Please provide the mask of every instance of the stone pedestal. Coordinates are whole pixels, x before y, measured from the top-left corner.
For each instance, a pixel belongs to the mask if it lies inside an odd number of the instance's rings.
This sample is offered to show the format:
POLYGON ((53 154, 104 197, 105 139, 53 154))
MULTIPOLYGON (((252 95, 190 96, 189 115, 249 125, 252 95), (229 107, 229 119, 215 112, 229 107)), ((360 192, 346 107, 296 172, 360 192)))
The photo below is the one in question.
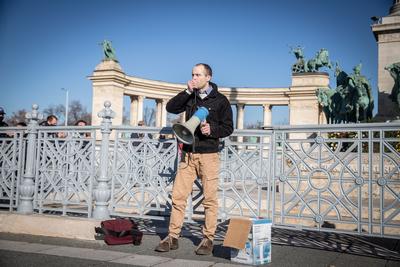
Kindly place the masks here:
POLYGON ((383 17, 376 23, 371 26, 373 32, 378 45, 378 113, 376 116, 375 120, 380 121, 393 120, 396 116, 400 116, 400 111, 398 105, 389 98, 391 92, 394 84, 394 81, 389 72, 383 68, 393 63, 400 62, 400 2, 396 0, 390 10, 390 15, 383 17))
POLYGON ((125 75, 122 70, 120 66, 116 61, 110 60, 105 60, 96 66, 95 70, 92 76, 89 77, 93 84, 92 109, 92 125, 100 125, 101 119, 97 115, 104 107, 103 105, 105 101, 110 101, 116 114, 115 118, 113 120, 113 125, 122 125, 123 111, 123 99, 124 91, 125 75))
POLYGON ((290 97, 289 108, 289 121, 290 125, 324 124, 323 116, 321 116, 321 109, 319 108, 318 99, 316 95, 316 90, 319 88, 327 88, 329 84, 329 77, 328 73, 322 72, 315 73, 294 73, 292 76, 292 84, 288 93, 290 97))

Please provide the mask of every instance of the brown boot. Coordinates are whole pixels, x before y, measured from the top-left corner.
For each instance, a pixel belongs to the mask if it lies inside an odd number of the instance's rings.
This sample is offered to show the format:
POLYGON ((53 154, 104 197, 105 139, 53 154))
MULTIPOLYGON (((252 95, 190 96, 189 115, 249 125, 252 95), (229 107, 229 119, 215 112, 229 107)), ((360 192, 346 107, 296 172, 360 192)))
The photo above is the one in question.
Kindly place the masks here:
POLYGON ((196 247, 195 253, 198 255, 211 255, 213 250, 213 241, 207 238, 203 238, 201 242, 197 248, 196 247))
POLYGON ((179 245, 178 244, 178 239, 168 235, 165 239, 163 239, 155 249, 155 251, 162 252, 167 252, 170 250, 174 250, 178 249, 179 245))

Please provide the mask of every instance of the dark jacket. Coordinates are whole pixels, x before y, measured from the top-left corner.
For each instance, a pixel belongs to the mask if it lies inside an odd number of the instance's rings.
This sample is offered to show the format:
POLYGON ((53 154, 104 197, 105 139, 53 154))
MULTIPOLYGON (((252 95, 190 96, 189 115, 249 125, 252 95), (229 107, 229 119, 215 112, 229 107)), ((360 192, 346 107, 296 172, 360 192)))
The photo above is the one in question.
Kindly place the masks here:
POLYGON ((218 92, 218 88, 216 84, 209 82, 213 89, 204 99, 200 98, 197 91, 191 94, 189 94, 184 90, 171 99, 167 104, 166 108, 168 112, 176 114, 183 112, 185 112, 186 117, 186 121, 190 119, 197 109, 199 107, 207 107, 209 114, 206 120, 210 125, 211 133, 208 137, 202 134, 198 126, 194 134, 195 138, 194 147, 194 152, 192 145, 184 145, 183 150, 187 152, 210 153, 218 152, 219 138, 223 138, 231 135, 233 131, 232 110, 229 101, 225 96, 218 92))

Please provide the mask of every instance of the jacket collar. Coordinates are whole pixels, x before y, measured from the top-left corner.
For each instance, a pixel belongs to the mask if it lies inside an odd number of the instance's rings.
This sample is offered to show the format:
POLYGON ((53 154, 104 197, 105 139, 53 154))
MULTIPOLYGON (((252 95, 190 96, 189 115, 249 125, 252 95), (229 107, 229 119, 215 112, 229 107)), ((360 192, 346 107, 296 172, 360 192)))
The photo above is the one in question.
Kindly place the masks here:
POLYGON ((209 82, 210 86, 214 89, 206 96, 209 97, 216 97, 218 91, 218 87, 215 83, 209 82))

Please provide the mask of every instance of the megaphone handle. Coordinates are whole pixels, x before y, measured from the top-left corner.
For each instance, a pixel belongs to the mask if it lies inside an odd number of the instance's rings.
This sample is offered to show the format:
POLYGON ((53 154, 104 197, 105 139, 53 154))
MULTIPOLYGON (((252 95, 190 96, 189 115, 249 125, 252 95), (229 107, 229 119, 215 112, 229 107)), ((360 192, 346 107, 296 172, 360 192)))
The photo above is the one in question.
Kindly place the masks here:
POLYGON ((195 140, 196 142, 195 137, 193 133, 193 137, 192 150, 193 154, 195 151, 195 140))

